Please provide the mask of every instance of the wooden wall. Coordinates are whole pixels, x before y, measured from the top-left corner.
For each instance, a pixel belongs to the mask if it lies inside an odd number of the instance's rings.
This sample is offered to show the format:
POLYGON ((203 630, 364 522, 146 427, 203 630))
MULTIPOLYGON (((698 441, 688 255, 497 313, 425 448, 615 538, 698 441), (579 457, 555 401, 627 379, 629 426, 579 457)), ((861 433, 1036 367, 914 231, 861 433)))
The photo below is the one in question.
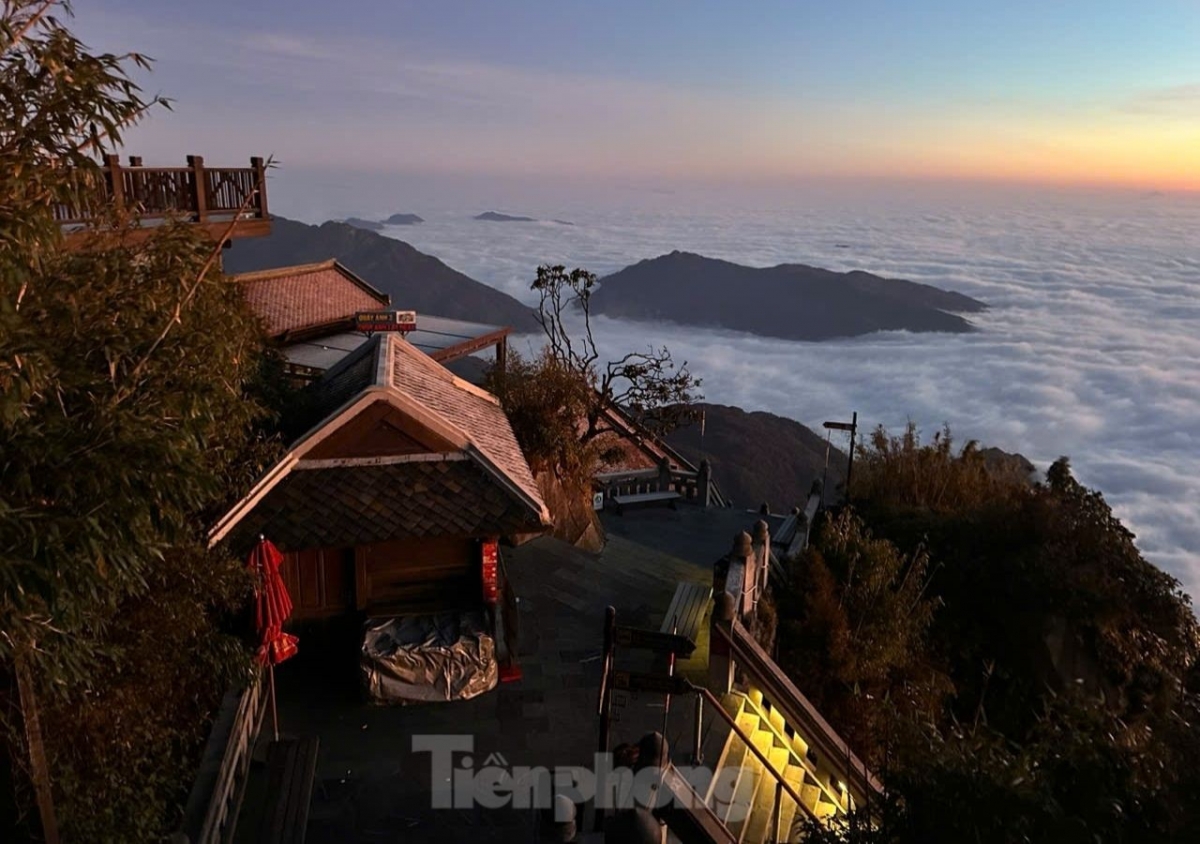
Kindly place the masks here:
POLYGON ((305 549, 300 552, 286 552, 280 573, 293 601, 293 618, 298 620, 330 617, 354 609, 354 555, 352 549, 305 549))
POLYGON ((295 620, 328 618, 356 610, 379 615, 459 609, 476 609, 481 606, 482 592, 479 542, 470 538, 442 538, 396 540, 346 549, 310 549, 286 553, 280 572, 293 600, 295 620))
POLYGON ((470 538, 431 538, 389 541, 355 548, 357 608, 380 614, 479 608, 481 599, 479 543, 470 538))

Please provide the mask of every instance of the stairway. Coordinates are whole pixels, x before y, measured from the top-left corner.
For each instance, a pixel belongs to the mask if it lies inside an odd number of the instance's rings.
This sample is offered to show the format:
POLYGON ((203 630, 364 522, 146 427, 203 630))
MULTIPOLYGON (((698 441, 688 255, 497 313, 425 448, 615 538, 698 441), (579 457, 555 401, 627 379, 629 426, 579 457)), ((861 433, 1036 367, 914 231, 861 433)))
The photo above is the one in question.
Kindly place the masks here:
MULTIPOLYGON (((807 743, 798 735, 789 736, 781 714, 764 705, 761 694, 752 691, 748 694, 733 692, 720 698, 721 709, 738 727, 741 734, 708 705, 705 714, 707 721, 702 744, 705 765, 714 770, 710 782, 693 782, 697 795, 730 835, 727 840, 757 844, 774 844, 801 840, 792 827, 810 816, 823 821, 850 810, 850 799, 811 757, 807 743), (757 754, 750 750, 742 735, 748 736, 757 754), (793 794, 800 798, 799 806, 793 794)), ((700 840, 681 834, 679 840, 700 840)))

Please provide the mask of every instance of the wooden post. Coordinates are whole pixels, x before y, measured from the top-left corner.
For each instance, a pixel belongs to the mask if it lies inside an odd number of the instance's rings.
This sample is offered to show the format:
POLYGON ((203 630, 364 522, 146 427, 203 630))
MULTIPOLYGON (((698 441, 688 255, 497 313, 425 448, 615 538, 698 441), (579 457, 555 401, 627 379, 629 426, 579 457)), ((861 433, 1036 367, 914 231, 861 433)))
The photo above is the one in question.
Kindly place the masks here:
POLYGON ((190 155, 186 157, 188 166, 192 169, 193 191, 193 197, 196 214, 196 221, 200 223, 207 222, 208 212, 207 189, 205 169, 202 156, 190 155))
POLYGON ((710 623, 713 629, 710 633, 710 647, 708 681, 710 690, 718 696, 728 693, 732 688, 734 676, 734 665, 729 646, 724 637, 718 634, 715 628, 719 627, 725 631, 729 631, 733 619, 737 617, 738 612, 734 596, 725 591, 716 595, 710 623))
POLYGON ((119 156, 115 154, 105 155, 105 166, 109 183, 110 200, 113 208, 119 211, 123 211, 125 206, 124 189, 124 181, 119 156))
MULTIPOLYGON (((136 209, 140 209, 142 205, 145 181, 144 183, 144 176, 139 179, 139 174, 133 174, 130 184, 131 192, 130 196, 125 197, 132 207, 136 209)), ((143 160, 141 156, 130 155, 128 159, 128 168, 141 168, 143 165, 143 160)))
POLYGON ((495 354, 496 360, 495 365, 501 376, 506 375, 507 359, 507 335, 498 341, 495 348, 495 354))
POLYGON ((752 545, 756 560, 756 583, 757 593, 756 600, 761 598, 769 585, 770 541, 769 527, 765 520, 760 520, 755 524, 752 545))
POLYGON ((18 652, 14 659, 22 719, 24 723, 30 766, 30 772, 35 791, 45 844, 58 844, 60 839, 54 810, 50 776, 41 729, 35 690, 25 655, 18 652))
POLYGON ((706 458, 700 461, 697 484, 699 500, 702 506, 706 508, 710 507, 712 503, 712 475, 711 464, 706 458))
POLYGON ((740 588, 736 597, 738 608, 738 618, 743 619, 749 616, 757 602, 757 588, 758 582, 757 561, 750 534, 743 531, 735 538, 733 547, 730 553, 730 577, 726 583, 734 583, 740 588))
POLYGON ((254 171, 254 189, 257 193, 257 200, 251 204, 257 210, 256 217, 263 219, 269 219, 267 201, 266 178, 266 169, 264 159, 260 157, 251 157, 251 166, 254 171))
POLYGON ((672 490, 673 482, 672 472, 669 458, 664 456, 659 461, 657 482, 658 486, 657 491, 662 492, 668 492, 672 490))

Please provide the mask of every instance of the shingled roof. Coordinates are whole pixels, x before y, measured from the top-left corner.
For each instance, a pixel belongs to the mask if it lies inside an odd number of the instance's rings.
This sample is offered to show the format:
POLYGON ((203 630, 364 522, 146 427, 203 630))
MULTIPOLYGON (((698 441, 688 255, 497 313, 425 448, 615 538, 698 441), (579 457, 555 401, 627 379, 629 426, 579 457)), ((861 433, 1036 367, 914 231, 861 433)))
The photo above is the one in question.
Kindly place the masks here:
POLYGON ((495 396, 460 379, 396 334, 384 333, 375 336, 325 375, 313 390, 315 413, 321 419, 294 444, 286 456, 220 521, 209 536, 212 543, 225 541, 241 549, 262 533, 285 549, 355 545, 401 537, 510 535, 549 527, 550 516, 505 414, 495 396))
POLYGON ((241 274, 232 277, 241 285, 248 305, 263 321, 269 336, 280 339, 294 339, 350 324, 357 312, 388 307, 391 299, 333 259, 322 262, 241 274))

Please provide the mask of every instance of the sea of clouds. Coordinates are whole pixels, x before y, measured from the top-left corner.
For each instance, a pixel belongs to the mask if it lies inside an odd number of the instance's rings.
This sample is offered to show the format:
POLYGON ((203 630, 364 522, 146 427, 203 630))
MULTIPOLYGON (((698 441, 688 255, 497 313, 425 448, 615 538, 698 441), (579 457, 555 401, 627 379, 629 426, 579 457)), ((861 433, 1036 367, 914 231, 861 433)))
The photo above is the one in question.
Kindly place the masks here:
MULTIPOLYGON (((662 197, 654 209, 503 208, 545 221, 536 223, 485 223, 470 218, 484 208, 431 212, 414 207, 428 222, 386 231, 468 274, 527 301, 535 265, 553 261, 606 273, 677 248, 758 267, 793 261, 840 270, 859 269, 931 284, 982 299, 991 310, 972 318, 979 332, 963 335, 885 333, 832 342, 802 343, 676 326, 638 324, 602 318, 595 325, 603 349, 614 351, 664 342, 701 377, 707 400, 788 415, 811 426, 858 411, 861 422, 897 430, 912 419, 928 436, 947 422, 960 442, 970 438, 1026 455, 1042 468, 1060 455, 1068 455, 1081 481, 1102 491, 1148 558, 1178 576, 1192 595, 1200 597, 1200 197, 1192 195, 1055 194, 976 201, 867 201, 705 212, 662 197)), ((747 311, 771 309, 771 301, 745 301, 747 311)))

